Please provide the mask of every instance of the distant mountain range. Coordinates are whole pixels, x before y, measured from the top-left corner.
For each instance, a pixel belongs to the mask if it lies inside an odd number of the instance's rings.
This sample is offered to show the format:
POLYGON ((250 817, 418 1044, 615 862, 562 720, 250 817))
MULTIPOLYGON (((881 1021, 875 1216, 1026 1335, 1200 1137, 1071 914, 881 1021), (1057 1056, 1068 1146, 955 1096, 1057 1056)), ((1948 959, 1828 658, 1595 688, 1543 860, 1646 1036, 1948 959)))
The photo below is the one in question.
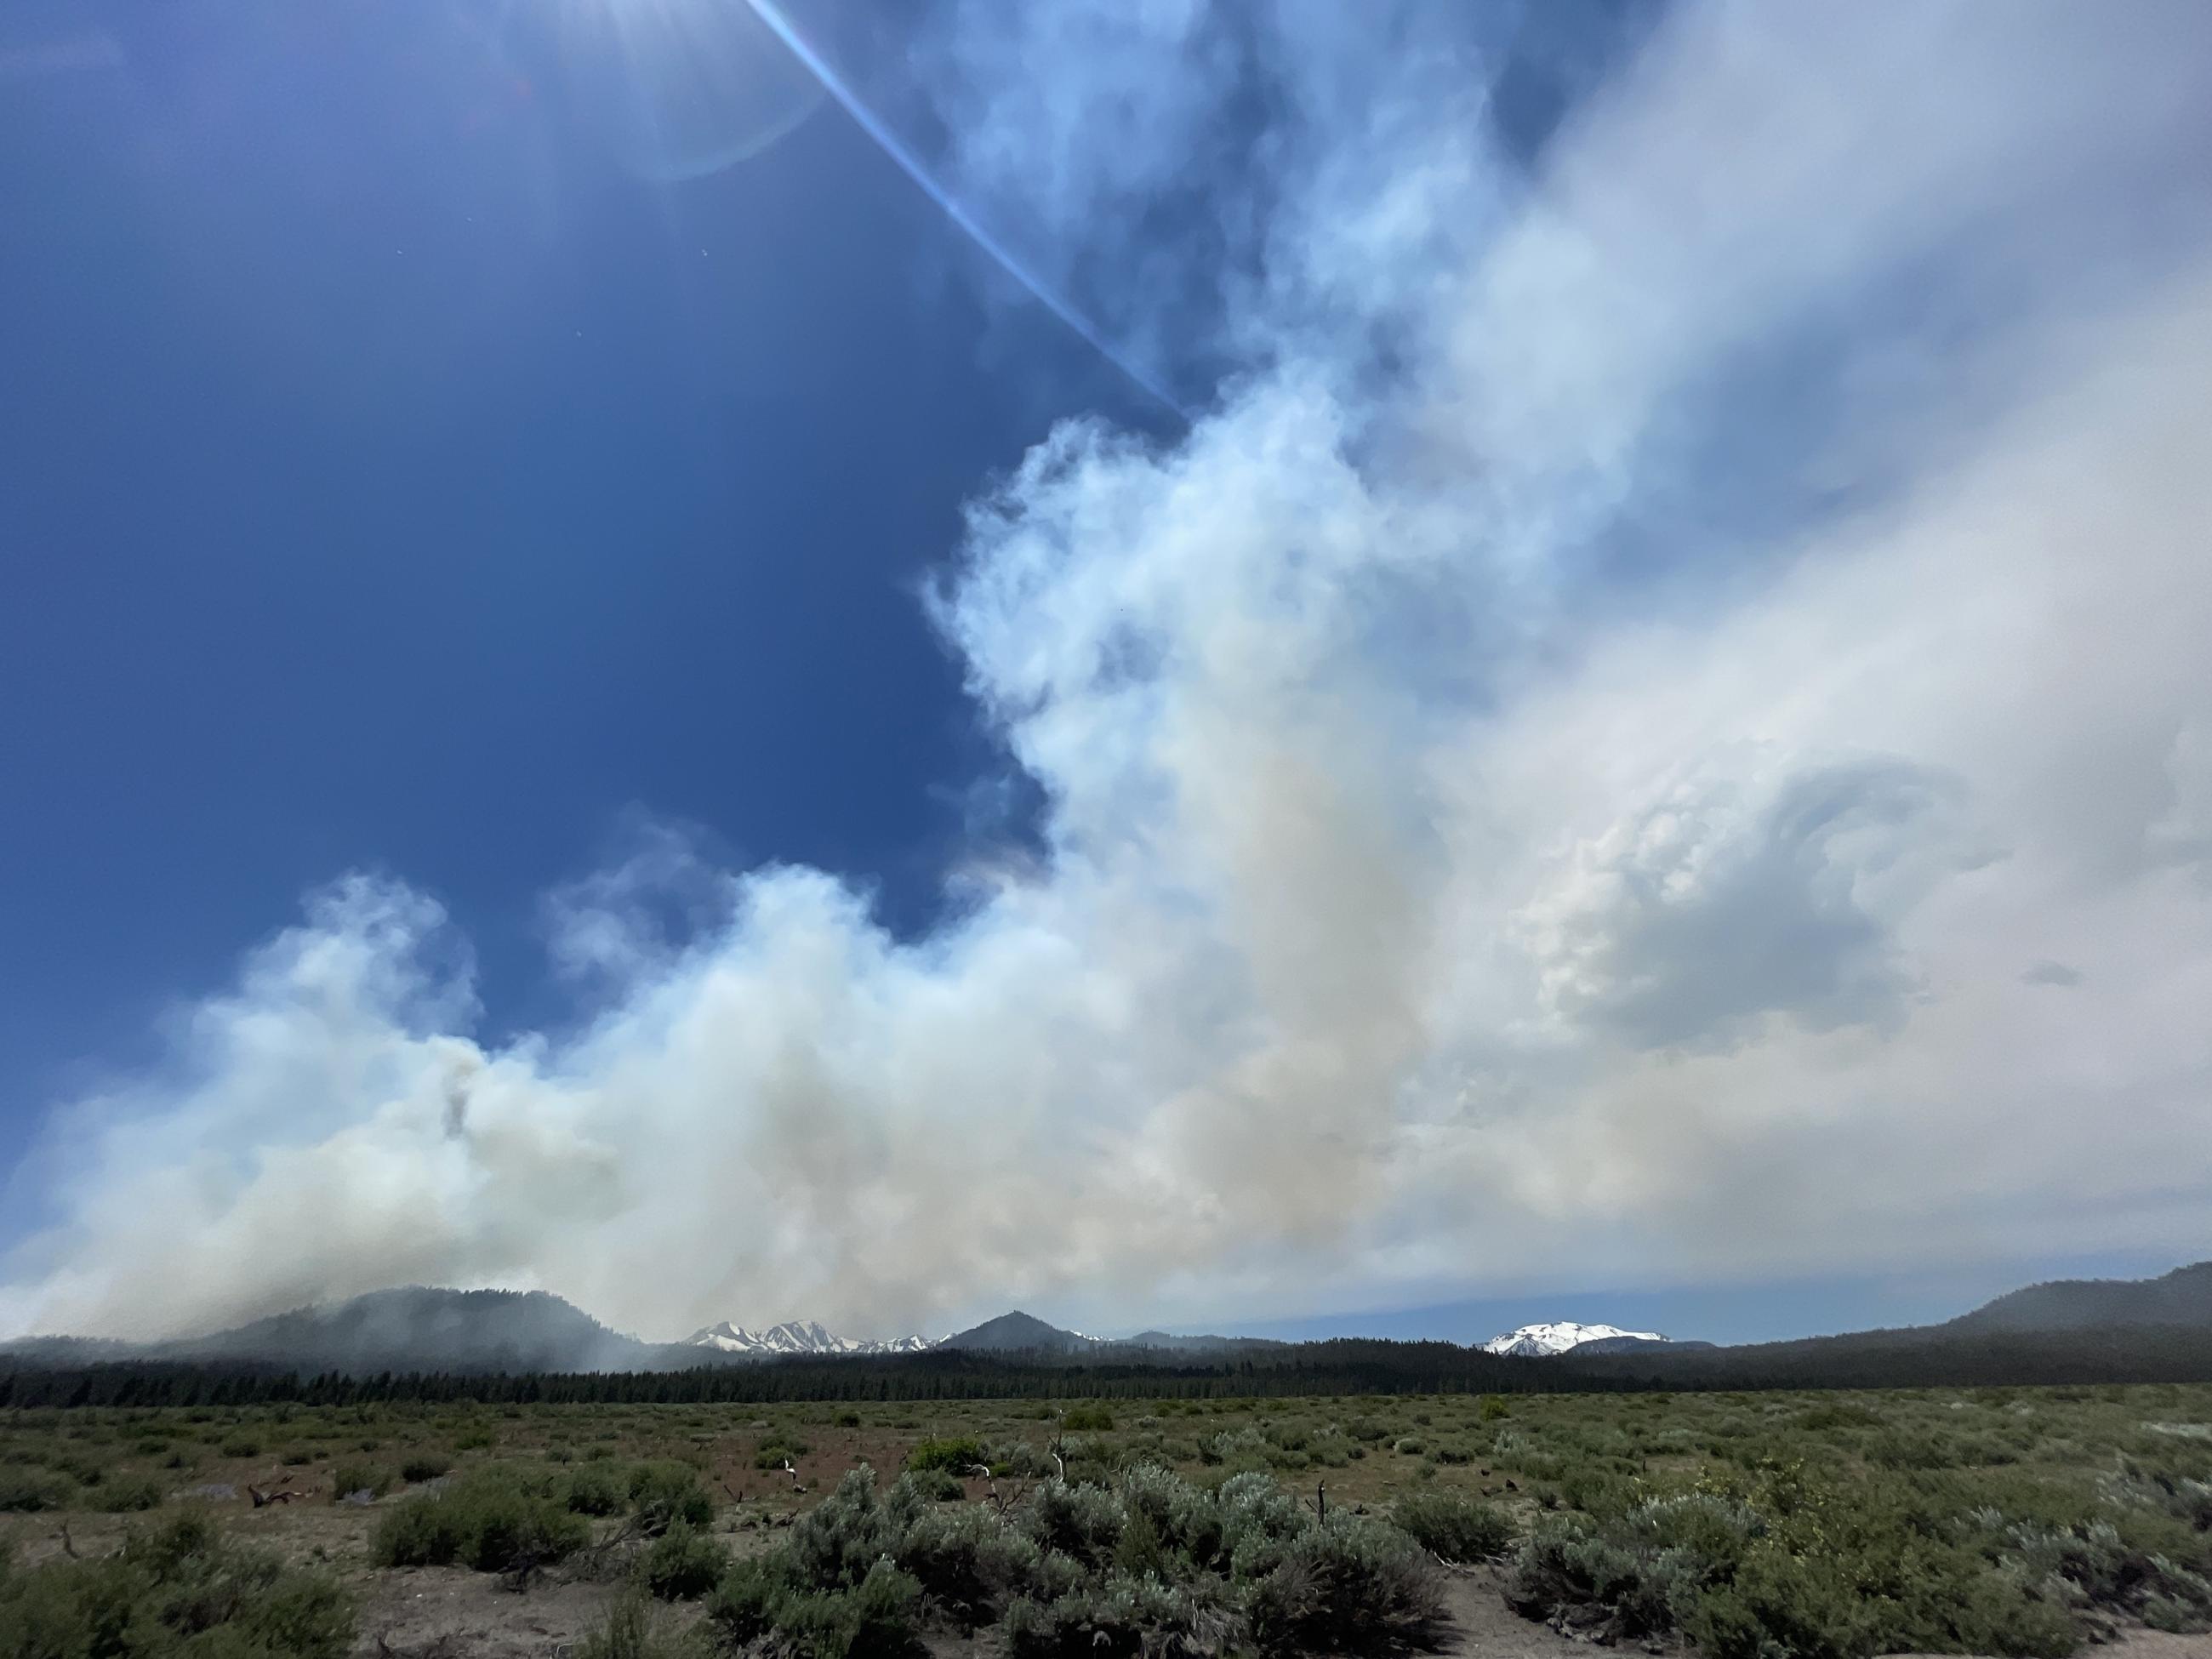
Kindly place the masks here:
MULTIPOLYGON (((37 1338, 0 1346, 0 1367, 54 1369, 133 1362, 238 1365, 302 1372, 543 1373, 678 1370, 707 1364, 856 1361, 927 1364, 966 1353, 1018 1364, 1189 1366, 1233 1358, 1263 1363, 1346 1350, 1451 1350, 1451 1344, 1407 1345, 1348 1340, 1316 1345, 1150 1330, 1124 1340, 1099 1339, 1013 1311, 934 1342, 917 1336, 878 1342, 838 1337, 812 1321, 791 1321, 756 1332, 728 1322, 706 1328, 683 1343, 652 1344, 613 1330, 549 1293, 416 1288, 379 1291, 328 1306, 297 1310, 200 1338, 149 1344, 67 1337, 37 1338)), ((1608 1326, 1566 1322, 1525 1326, 1460 1354, 1587 1370, 1593 1377, 1630 1376, 1714 1383, 1812 1375, 1833 1379, 1938 1373, 1966 1351, 2008 1356, 2026 1379, 2060 1373, 2083 1354, 2159 1351, 2163 1375, 2212 1371, 2191 1356, 2212 1353, 2212 1261, 2143 1281, 2061 1281, 2015 1291, 1942 1325, 1726 1348, 1608 1326)))
POLYGON ((1570 1354, 1579 1358, 1626 1353, 1676 1352, 1713 1349, 1717 1345, 1706 1341, 1678 1340, 1657 1333, 1626 1331, 1608 1325, 1564 1322, 1526 1325, 1504 1334, 1482 1345, 1483 1351, 1496 1355, 1526 1358, 1554 1358, 1570 1354))
POLYGON ((1596 1342, 1631 1348, 1641 1344, 1668 1342, 1667 1338, 1656 1333, 1626 1331, 1609 1325, 1563 1322, 1526 1325, 1501 1334, 1481 1346, 1486 1352, 1517 1357, 1553 1357, 1596 1342))
POLYGON ((725 1322, 702 1329, 685 1340, 687 1346, 708 1348, 721 1353, 760 1358, 791 1355, 859 1355, 917 1352, 936 1345, 919 1334, 882 1341, 836 1337, 817 1322, 793 1320, 756 1331, 725 1322))
POLYGON ((881 1341, 839 1337, 815 1321, 790 1321, 757 1331, 725 1322, 693 1333, 685 1345, 738 1358, 902 1354, 938 1350, 1068 1356, 1140 1349, 1182 1354, 1244 1352, 1285 1346, 1267 1339, 1174 1334, 1153 1329, 1127 1339, 1102 1339, 1054 1326, 1024 1312, 1014 1311, 934 1341, 917 1335, 881 1341))
POLYGON ((1249 1353, 1284 1348, 1292 1345, 1270 1339, 1228 1337, 1212 1334, 1177 1335, 1152 1329, 1127 1338, 1106 1339, 1055 1327, 1024 1312, 1014 1311, 944 1339, 937 1346, 945 1349, 1014 1354, 1030 1353, 1072 1357, 1094 1356, 1138 1364, 1155 1356, 1192 1356, 1249 1353))

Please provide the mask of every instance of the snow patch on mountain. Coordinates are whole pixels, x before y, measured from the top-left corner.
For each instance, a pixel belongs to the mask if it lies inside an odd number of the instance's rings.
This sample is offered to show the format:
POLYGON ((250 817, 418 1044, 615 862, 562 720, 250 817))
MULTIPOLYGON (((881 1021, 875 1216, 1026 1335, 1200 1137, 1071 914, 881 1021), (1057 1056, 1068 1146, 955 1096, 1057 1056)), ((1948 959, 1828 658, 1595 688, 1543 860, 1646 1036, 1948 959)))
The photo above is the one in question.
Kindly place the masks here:
POLYGON ((921 1352, 935 1345, 920 1334, 879 1341, 839 1337, 815 1321, 792 1320, 757 1331, 726 1321, 703 1328, 686 1339, 689 1345, 712 1348, 723 1352, 766 1358, 789 1355, 865 1355, 921 1352))
POLYGON ((1669 1340, 1659 1333, 1626 1330, 1607 1325, 1560 1322, 1527 1325, 1498 1335, 1482 1346, 1485 1352, 1493 1354, 1516 1357, 1548 1357, 1564 1353, 1583 1343, 1605 1339, 1618 1339, 1663 1343, 1669 1340))

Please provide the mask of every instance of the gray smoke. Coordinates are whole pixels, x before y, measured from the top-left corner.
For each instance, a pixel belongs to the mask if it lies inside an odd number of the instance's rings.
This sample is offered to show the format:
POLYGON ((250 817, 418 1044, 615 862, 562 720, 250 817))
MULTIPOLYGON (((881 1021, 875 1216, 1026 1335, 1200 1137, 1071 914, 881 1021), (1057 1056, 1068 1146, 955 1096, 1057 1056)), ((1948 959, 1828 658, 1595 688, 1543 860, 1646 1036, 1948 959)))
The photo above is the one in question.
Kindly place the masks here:
MULTIPOLYGON (((1245 365, 1185 440, 1166 447, 1073 422, 978 498, 929 612, 963 659, 975 705, 1048 801, 1042 859, 978 843, 956 878, 966 903, 927 938, 891 938, 855 889, 809 868, 713 869, 673 838, 556 897, 557 958, 611 989, 588 1030, 485 1042, 448 919, 401 883, 344 877, 191 1015, 171 1066, 57 1115, 53 1224, 8 1260, 0 1328, 161 1335, 398 1283, 544 1287, 646 1336, 797 1313, 880 1335, 1020 1305, 1175 1321, 1521 1280, 1623 1283, 2197 1243, 2212 1182, 2212 13, 2151 3, 1989 5, 1683 7, 1527 163, 1493 137, 1485 59, 1405 50, 1421 19, 1291 6, 1242 50, 1286 87, 1220 294, 1152 324, 1245 365), (706 925, 673 939, 639 920, 669 892, 706 925)), ((1094 50, 1127 7, 1052 7, 1060 55, 977 51, 981 11, 962 12, 943 46, 963 178, 1074 239, 1187 176, 1219 56, 1094 50)), ((1195 10, 1152 6, 1143 27, 1207 40, 1195 10)))

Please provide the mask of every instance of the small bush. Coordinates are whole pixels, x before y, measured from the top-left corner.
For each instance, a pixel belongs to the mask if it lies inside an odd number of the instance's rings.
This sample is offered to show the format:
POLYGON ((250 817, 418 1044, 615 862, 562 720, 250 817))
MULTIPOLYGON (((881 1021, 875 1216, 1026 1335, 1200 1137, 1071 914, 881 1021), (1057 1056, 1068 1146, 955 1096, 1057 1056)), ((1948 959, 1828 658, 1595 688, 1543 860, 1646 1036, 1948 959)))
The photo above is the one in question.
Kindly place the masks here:
POLYGON ((417 1454, 408 1458, 401 1464, 400 1473, 402 1480, 409 1485, 419 1485, 447 1474, 453 1466, 450 1459, 434 1455, 417 1454))
POLYGON ((918 1443, 908 1455, 905 1466, 908 1471, 950 1470, 962 1473, 986 1462, 983 1449, 975 1437, 927 1438, 918 1443))
POLYGON ((139 1512, 155 1509, 162 1504, 167 1494, 161 1485, 150 1478, 140 1477, 114 1480, 107 1483, 96 1492, 93 1507, 108 1513, 139 1512))
POLYGON ((1400 1500, 1391 1517, 1394 1523, 1427 1551, 1447 1562, 1461 1564, 1498 1558, 1506 1552, 1512 1536, 1511 1524, 1499 1510, 1479 1501, 1440 1492, 1425 1492, 1400 1500))
POLYGON ((914 1484, 915 1490, 929 1499, 938 1502, 956 1502, 965 1498, 966 1491, 961 1479, 947 1469, 933 1469, 926 1473, 914 1474, 908 1477, 914 1484))
POLYGON ((1102 1404, 1071 1406, 1062 1415, 1060 1421, 1063 1430, 1073 1432, 1100 1432, 1110 1431, 1115 1427, 1115 1421, 1109 1409, 1102 1404))
POLYGON ((1042 1484, 1032 1495, 1023 1514, 1023 1526, 1042 1549, 1062 1553, 1094 1567, 1110 1560, 1127 1519, 1127 1511, 1115 1492, 1090 1483, 1072 1484, 1054 1478, 1042 1484))
POLYGON ((464 1564, 482 1571, 503 1571, 561 1560, 589 1540, 589 1523, 509 1470, 487 1467, 442 1491, 412 1496, 386 1511, 371 1537, 371 1556, 378 1566, 464 1564))
POLYGON ((341 1659, 351 1644, 355 1623, 354 1605, 336 1581, 320 1573, 287 1569, 272 1558, 223 1547, 205 1517, 189 1513, 150 1533, 128 1534, 122 1551, 94 1559, 52 1560, 27 1571, 0 1571, 0 1647, 14 1659, 44 1659, 45 1656, 124 1656, 136 1659, 341 1659))
POLYGON ((1003 1626, 1004 1647, 1010 1659, 1135 1659, 1138 1655, 1194 1656, 1222 1651, 1238 1621, 1218 1580, 1202 1580, 1191 1585, 1172 1585, 1157 1579, 1115 1575, 1046 1599, 1022 1598, 1009 1607, 1003 1626))
POLYGON ((616 1514, 624 1506, 625 1491, 610 1471, 588 1465, 569 1473, 563 1485, 563 1500, 567 1508, 576 1514, 603 1516, 616 1514))
POLYGON ((332 1490, 335 1497, 343 1498, 365 1491, 374 1496, 381 1496, 390 1489, 392 1483, 391 1473, 383 1468, 362 1462, 347 1462, 335 1465, 332 1474, 332 1490))
POLYGON ((763 1441, 756 1449, 753 1460, 756 1469, 769 1470, 780 1469, 787 1462, 794 1464, 811 1449, 808 1443, 794 1437, 779 1434, 763 1441))
POLYGON ((915 1578, 933 1604, 957 1626, 970 1630, 1000 1618, 1010 1599, 1038 1586, 1045 1571, 1043 1555, 1032 1540, 990 1510, 974 1508, 924 1510, 905 1529, 895 1547, 895 1565, 915 1578))
POLYGON ((603 1625, 586 1636, 576 1650, 577 1659, 703 1659, 704 1647, 691 1633, 674 1630, 649 1598, 635 1591, 617 1599, 603 1625))
POLYGON ((915 1623, 921 1590, 915 1579, 879 1559, 851 1589, 811 1589, 795 1582, 783 1558, 769 1557, 738 1562, 725 1577, 708 1601, 708 1619, 726 1644, 735 1648, 772 1636, 775 1647, 800 1659, 900 1659, 917 1648, 915 1623))
POLYGON ((1421 1640, 1442 1620, 1444 1608, 1434 1567, 1399 1532, 1353 1516, 1311 1528, 1291 1540, 1273 1568, 1252 1589, 1248 1612, 1252 1639, 1261 1652, 1342 1652, 1356 1647, 1400 1645, 1421 1640))
POLYGON ((730 1565, 730 1556, 712 1537, 685 1521, 678 1520, 647 1549, 639 1566, 640 1579, 652 1596, 663 1601, 690 1600, 703 1595, 718 1583, 730 1565))
POLYGON ((251 1458, 259 1455, 261 1449, 260 1443, 249 1437, 238 1437, 223 1440, 219 1446, 220 1455, 230 1458, 251 1458))
POLYGON ((1532 1619, 1570 1618, 1577 1628, 1607 1642, 1666 1633, 1675 1627, 1677 1601, 1686 1600, 1693 1564, 1686 1559, 1649 1558, 1594 1533, 1577 1521, 1547 1521, 1539 1524, 1522 1543, 1504 1589, 1508 1606, 1532 1619))
POLYGON ((860 1415, 855 1411, 847 1410, 838 1413, 834 1419, 836 1426, 847 1428, 857 1428, 861 1426, 862 1420, 860 1415))
POLYGON ((29 1513, 63 1507, 67 1497, 60 1482, 52 1477, 32 1470, 11 1469, 0 1474, 0 1512, 29 1513))
POLYGON ((671 1462, 640 1463, 632 1471, 628 1488, 638 1526, 647 1536, 658 1536, 679 1521, 703 1527, 712 1522, 714 1505, 699 1480, 698 1473, 689 1465, 671 1462))

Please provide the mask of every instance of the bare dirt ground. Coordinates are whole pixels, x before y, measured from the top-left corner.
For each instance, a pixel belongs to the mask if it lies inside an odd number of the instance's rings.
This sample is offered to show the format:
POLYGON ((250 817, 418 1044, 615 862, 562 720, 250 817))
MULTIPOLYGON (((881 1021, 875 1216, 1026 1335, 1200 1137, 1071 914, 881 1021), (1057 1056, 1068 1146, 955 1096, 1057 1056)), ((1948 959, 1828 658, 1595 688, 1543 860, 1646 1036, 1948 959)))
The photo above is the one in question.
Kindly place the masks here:
POLYGON ((367 1587, 354 1652, 362 1659, 547 1659, 566 1653, 602 1622, 617 1587, 600 1583, 539 1581, 520 1594, 506 1587, 501 1577, 459 1568, 419 1568, 381 1572, 367 1587))
POLYGON ((1579 1654, 1587 1659, 1595 1651, 1587 1644, 1559 1633, 1548 1626, 1523 1619, 1505 1607, 1501 1592, 1501 1573, 1497 1568, 1481 1567, 1451 1573, 1444 1597, 1452 1624, 1437 1650, 1446 1659, 1555 1659, 1556 1655, 1579 1654))

